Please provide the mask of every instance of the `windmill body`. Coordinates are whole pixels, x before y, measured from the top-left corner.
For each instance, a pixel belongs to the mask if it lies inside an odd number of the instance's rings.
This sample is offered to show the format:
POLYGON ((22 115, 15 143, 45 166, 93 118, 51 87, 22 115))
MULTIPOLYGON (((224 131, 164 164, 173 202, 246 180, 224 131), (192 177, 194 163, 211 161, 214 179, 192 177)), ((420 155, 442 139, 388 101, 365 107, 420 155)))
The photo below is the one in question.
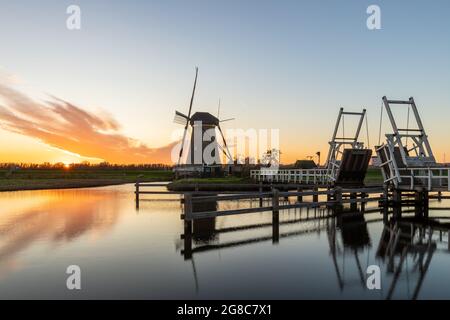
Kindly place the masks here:
POLYGON ((192 129, 190 142, 189 153, 187 159, 186 164, 199 164, 203 166, 221 165, 221 161, 220 157, 219 148, 217 141, 216 129, 219 124, 219 119, 207 112, 196 112, 191 118, 189 122, 192 129))
POLYGON ((221 158, 221 150, 231 163, 233 161, 220 125, 221 122, 233 119, 221 120, 207 112, 196 112, 191 116, 198 74, 198 69, 196 69, 196 74, 188 112, 187 115, 175 110, 175 115, 174 122, 184 125, 183 141, 182 139, 177 165, 174 169, 176 176, 204 176, 219 175, 223 172, 221 158), (191 128, 190 133, 190 137, 187 136, 189 127, 191 128), (217 140, 221 140, 222 146, 217 140), (189 148, 186 147, 189 141, 189 148), (187 157, 185 152, 187 150, 187 157))

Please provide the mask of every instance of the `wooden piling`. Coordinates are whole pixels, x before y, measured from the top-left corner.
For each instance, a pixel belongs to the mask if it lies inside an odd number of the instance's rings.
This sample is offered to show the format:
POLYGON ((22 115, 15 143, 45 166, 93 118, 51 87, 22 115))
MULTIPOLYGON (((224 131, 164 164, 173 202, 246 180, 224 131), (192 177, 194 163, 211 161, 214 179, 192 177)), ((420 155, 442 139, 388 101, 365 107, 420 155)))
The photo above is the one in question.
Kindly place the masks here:
POLYGON ((261 195, 263 191, 262 184, 261 180, 259 183, 259 190, 258 188, 260 196, 259 199, 259 206, 262 207, 263 205, 263 199, 261 195))
MULTIPOLYGON (((318 202, 318 194, 314 194, 313 197, 313 202, 318 202)), ((316 192, 319 190, 317 189, 319 188, 315 187, 312 189, 316 192)))
MULTIPOLYGON (((297 201, 300 202, 304 201, 303 200, 303 196, 299 195, 297 197, 297 201)), ((299 187, 297 187, 297 192, 301 192, 303 190, 299 187)))
POLYGON ((272 219, 272 241, 274 244, 279 243, 279 213, 277 212, 273 212, 272 219))
POLYGON ((383 188, 383 204, 386 208, 387 207, 389 198, 389 189, 387 185, 386 184, 383 188))
POLYGON ((429 214, 429 194, 428 190, 424 190, 423 193, 423 209, 424 217, 427 218, 428 218, 429 214))
POLYGON ((193 208, 192 203, 192 194, 188 193, 187 192, 184 196, 184 219, 189 221, 192 220, 192 212, 193 208))
POLYGON ((192 220, 184 220, 184 260, 188 260, 192 258, 192 220))
POLYGON ((138 177, 135 184, 135 197, 136 209, 139 209, 139 193, 140 191, 139 186, 140 180, 138 177))
POLYGON ((273 213, 279 213, 279 191, 276 189, 274 189, 272 199, 272 209, 273 213))
POLYGON ((402 195, 402 191, 397 189, 394 189, 392 192, 393 201, 393 205, 396 206, 401 206, 402 195))
POLYGON ((342 188, 340 187, 336 187, 335 189, 334 196, 335 200, 338 204, 342 204, 342 188))
POLYGON ((336 213, 340 213, 341 212, 343 207, 342 196, 342 188, 340 187, 336 187, 334 191, 335 206, 335 211, 336 213))
POLYGON ((184 259, 187 260, 192 258, 192 194, 188 193, 184 195, 184 213, 183 217, 184 221, 184 259))
POLYGON ((279 241, 279 191, 275 188, 273 192, 272 203, 272 239, 273 243, 278 243, 279 241))
MULTIPOLYGON (((351 210, 357 210, 357 204, 356 202, 352 202, 350 205, 351 210)), ((350 194, 350 199, 353 200, 357 199, 357 194, 353 192, 351 193, 350 194)))

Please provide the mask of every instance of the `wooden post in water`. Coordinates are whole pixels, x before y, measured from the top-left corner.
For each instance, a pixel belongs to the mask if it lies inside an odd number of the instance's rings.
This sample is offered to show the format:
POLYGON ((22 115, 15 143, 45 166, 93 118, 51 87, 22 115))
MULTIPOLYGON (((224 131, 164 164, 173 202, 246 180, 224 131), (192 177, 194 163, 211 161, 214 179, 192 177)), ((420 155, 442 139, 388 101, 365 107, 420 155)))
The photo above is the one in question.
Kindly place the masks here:
POLYGON ((262 195, 263 190, 262 186, 262 182, 260 180, 259 185, 259 193, 260 195, 259 200, 259 204, 261 208, 263 205, 263 199, 261 193, 262 195))
POLYGON ((415 211, 415 217, 418 218, 423 217, 423 212, 424 214, 423 207, 423 193, 420 191, 415 191, 414 195, 415 211))
POLYGON ((343 208, 342 197, 342 188, 338 186, 339 187, 335 187, 334 192, 334 198, 336 202, 335 203, 335 212, 337 213, 341 213, 343 208))
POLYGON ((192 221, 192 211, 193 210, 192 203, 192 194, 190 193, 185 193, 184 198, 184 220, 192 221))
MULTIPOLYGON (((356 202, 352 202, 350 205, 351 210, 353 211, 357 210, 357 202, 355 201, 356 202)), ((357 198, 357 194, 355 193, 351 193, 350 195, 350 199, 352 200, 356 200, 357 198)))
POLYGON ((383 192, 383 206, 386 207, 387 207, 389 199, 389 190, 387 185, 384 185, 383 192))
POLYGON ((402 191, 397 189, 394 189, 393 192, 393 204, 394 206, 398 206, 401 205, 402 195, 402 191))
POLYGON ((187 260, 192 258, 192 195, 188 193, 186 193, 184 197, 184 259, 187 260))
MULTIPOLYGON (((297 201, 300 202, 304 201, 303 200, 303 196, 299 195, 297 197, 297 201)), ((299 187, 297 187, 297 192, 301 192, 303 190, 299 187)))
POLYGON ((422 195, 423 202, 423 207, 424 217, 427 218, 428 218, 429 214, 429 194, 428 190, 423 190, 423 197, 422 195))
MULTIPOLYGON (((318 194, 314 194, 313 197, 313 202, 318 202, 318 194)), ((317 189, 319 188, 315 187, 314 186, 313 191, 317 192, 319 190, 317 189)))
POLYGON ((135 195, 136 209, 139 209, 139 188, 140 178, 138 177, 135 184, 135 195))
POLYGON ((276 189, 274 189, 272 199, 272 204, 273 212, 279 213, 279 191, 276 189))
POLYGON ((382 209, 383 211, 383 223, 386 224, 387 224, 389 220, 388 217, 388 213, 389 207, 386 205, 384 205, 382 209))
POLYGON ((273 212, 272 221, 272 230, 273 234, 272 235, 272 239, 273 243, 278 243, 279 241, 279 191, 275 188, 273 192, 272 203, 273 212))
POLYGON ((402 191, 397 189, 394 189, 392 192, 392 198, 393 214, 395 218, 400 219, 402 216, 402 209, 401 205, 402 197, 402 191))
MULTIPOLYGON (((364 212, 365 210, 366 202, 362 201, 361 202, 361 211, 364 212)), ((367 198, 368 197, 367 193, 363 192, 361 194, 361 199, 363 200, 367 198)))
POLYGON ((272 222, 272 241, 275 245, 275 243, 279 243, 279 213, 273 213, 272 222))
POLYGON ((184 260, 188 260, 192 258, 192 222, 190 221, 184 221, 184 247, 183 252, 184 260))

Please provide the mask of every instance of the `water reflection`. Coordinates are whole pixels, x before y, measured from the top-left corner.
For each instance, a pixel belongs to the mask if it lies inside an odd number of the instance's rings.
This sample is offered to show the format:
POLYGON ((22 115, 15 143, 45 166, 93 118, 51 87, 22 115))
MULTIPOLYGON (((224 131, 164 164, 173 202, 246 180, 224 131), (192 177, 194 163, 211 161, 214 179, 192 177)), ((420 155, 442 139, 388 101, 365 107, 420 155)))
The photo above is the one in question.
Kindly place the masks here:
MULTIPOLYGON (((197 243, 206 243, 217 240, 216 225, 216 220, 215 216, 210 218, 198 219, 193 222, 193 240, 197 243)), ((205 201, 201 202, 194 202, 192 207, 193 212, 217 211, 217 201, 205 201)))
MULTIPOLYGON (((194 253, 204 252, 209 251, 242 246, 260 242, 264 242, 272 240, 274 244, 278 243, 280 238, 286 238, 296 236, 326 229, 327 219, 333 216, 332 212, 326 209, 315 208, 311 210, 314 214, 310 216, 310 210, 304 210, 307 216, 287 220, 279 221, 279 217, 272 218, 272 222, 252 224, 216 229, 216 218, 200 219, 193 221, 193 232, 189 224, 185 226, 184 234, 180 236, 184 241, 184 248, 181 253, 186 259, 190 259, 194 253), (222 243, 218 242, 218 235, 228 233, 244 231, 249 231, 257 229, 264 229, 271 226, 272 230, 271 235, 256 237, 252 237, 241 240, 222 243), (301 230, 282 233, 279 232, 279 226, 294 225, 299 222, 310 221, 316 221, 316 224, 309 228, 302 228, 301 230), (192 248, 193 241, 197 246, 192 248)), ((197 207, 199 211, 206 211, 200 207, 197 207)), ((218 204, 215 202, 216 208, 218 204)))
MULTIPOLYGON (((418 210, 415 206, 380 209, 375 203, 364 207, 349 206, 337 212, 329 208, 295 208, 280 211, 278 217, 270 212, 244 214, 197 220, 188 228, 180 219, 181 209, 179 196, 152 195, 142 201, 138 212, 135 208, 133 186, 127 186, 59 191, 36 191, 0 194, 0 298, 74 298, 73 293, 67 291, 65 285, 65 268, 71 264, 80 264, 85 273, 87 286, 76 298, 173 299, 238 299, 242 298, 265 299, 383 299, 450 298, 450 277, 446 274, 450 265, 448 208, 444 207, 448 202, 431 201, 429 210, 418 210), (368 265, 379 264, 382 274, 382 291, 368 290, 365 284, 368 265)), ((203 203, 193 211, 233 210, 237 208, 258 207, 258 201, 241 200, 237 201, 203 203)), ((297 201, 293 198, 282 201, 297 201)))
POLYGON ((341 211, 331 218, 330 217, 331 222, 327 231, 329 243, 330 251, 339 286, 342 291, 345 285, 346 284, 342 275, 343 272, 338 263, 339 256, 343 256, 349 253, 353 256, 357 267, 359 281, 362 287, 366 288, 366 276, 360 261, 360 253, 371 247, 371 241, 364 215, 364 211, 355 209, 353 204, 350 209, 351 210, 341 211), (340 242, 338 238, 338 232, 341 236, 340 242))
POLYGON ((434 254, 439 247, 442 252, 449 253, 450 247, 450 224, 446 223, 442 223, 435 219, 417 217, 398 218, 394 217, 385 225, 377 251, 377 255, 387 266, 387 271, 394 275, 386 298, 391 299, 394 293, 400 277, 405 274, 408 282, 408 286, 414 287, 408 298, 413 299, 417 299, 434 254), (410 283, 413 276, 415 276, 415 283, 410 283))
MULTIPOLYGON (((203 237, 201 242, 195 240, 201 235, 200 229, 195 227, 196 222, 201 226, 201 220, 194 222, 194 228, 192 238, 184 234, 185 248, 181 252, 187 260, 192 260, 197 293, 198 289, 198 273, 195 269, 194 254, 204 252, 255 244, 272 240, 272 244, 277 244, 280 239, 299 236, 307 234, 326 230, 331 260, 336 276, 338 287, 342 293, 347 286, 353 287, 357 285, 362 291, 368 291, 366 284, 367 276, 366 270, 369 265, 369 260, 374 261, 386 272, 387 292, 381 292, 380 298, 387 299, 392 299, 400 279, 413 289, 405 294, 401 293, 400 298, 417 299, 437 247, 437 241, 445 245, 445 253, 450 252, 450 223, 440 223, 439 219, 429 218, 429 208, 421 208, 399 207, 383 210, 376 208, 367 209, 363 206, 352 205, 344 210, 335 210, 328 208, 305 209, 294 219, 274 219, 270 222, 216 229, 216 218, 205 225, 209 237, 203 237), (237 241, 221 242, 218 235, 231 232, 250 231, 257 229, 267 229, 270 226, 272 230, 272 235, 250 237, 237 241), (383 230, 379 239, 372 240, 369 230, 368 225, 374 223, 383 223, 383 230), (289 225, 304 227, 299 230, 284 232, 280 232, 280 228, 289 225), (371 255, 372 243, 378 241, 378 247, 371 255), (345 273, 345 268, 355 270, 354 274, 345 273), (372 216, 370 220, 366 221, 366 215, 372 216), (354 266, 349 266, 348 256, 352 257, 349 262, 354 266), (374 219, 373 212, 378 214, 374 219), (194 238, 195 247, 191 243, 194 238), (311 224, 311 220, 318 223, 311 224)), ((214 203, 208 210, 216 210, 218 204, 214 203)), ((206 211, 203 207, 198 211, 206 211)))
POLYGON ((2 210, 0 216, 0 274, 5 274, 6 270, 10 270, 12 265, 18 265, 14 261, 15 256, 32 245, 44 240, 54 246, 70 242, 85 234, 89 234, 92 237, 100 237, 117 223, 120 210, 116 210, 119 206, 118 197, 111 197, 110 193, 97 192, 84 190, 77 191, 40 191, 27 192, 33 196, 29 199, 18 193, 3 194, 0 200, 0 206, 2 210))

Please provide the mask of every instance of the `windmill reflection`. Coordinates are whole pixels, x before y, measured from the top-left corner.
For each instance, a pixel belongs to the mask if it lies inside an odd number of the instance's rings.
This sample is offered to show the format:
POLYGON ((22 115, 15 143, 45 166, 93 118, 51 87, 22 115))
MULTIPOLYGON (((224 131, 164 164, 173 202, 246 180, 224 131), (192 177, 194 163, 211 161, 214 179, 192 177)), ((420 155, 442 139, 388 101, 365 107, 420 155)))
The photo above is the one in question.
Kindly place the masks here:
MULTIPOLYGON (((217 220, 224 222, 218 218, 194 219, 191 224, 184 222, 184 232, 181 236, 183 244, 183 248, 181 252, 185 260, 191 261, 196 290, 197 293, 199 288, 197 271, 194 258, 197 253, 219 250, 225 248, 230 248, 243 246, 262 242, 271 241, 276 245, 281 239, 316 232, 325 231, 327 228, 327 220, 333 213, 327 209, 315 208, 313 209, 300 209, 290 210, 288 214, 289 219, 284 219, 280 221, 278 214, 272 216, 272 221, 259 223, 227 227, 217 226, 217 220), (266 229, 271 229, 271 234, 260 236, 251 236, 242 240, 238 240, 223 242, 220 241, 220 235, 237 233, 238 232, 248 232, 266 229), (299 230, 293 230, 281 233, 280 227, 289 225, 298 226, 299 230), (293 214, 295 218, 291 218, 293 214)), ((202 202, 200 206, 193 206, 193 212, 202 212, 208 210, 217 210, 217 201, 210 201, 208 202, 202 202)), ((254 205, 251 201, 245 205, 254 205)))
MULTIPOLYGON (((215 216, 210 218, 198 219, 193 221, 193 232, 192 236, 195 243, 207 243, 213 241, 217 239, 217 233, 215 232, 216 226, 216 220, 215 216)), ((218 205, 217 201, 205 201, 201 202, 193 202, 193 212, 216 211, 218 205)))
MULTIPOLYGON (((280 220, 278 215, 273 216, 272 222, 259 223, 253 224, 222 228, 217 228, 216 223, 217 218, 199 219, 193 220, 192 227, 185 223, 184 232, 181 236, 183 240, 184 247, 181 252, 185 259, 191 259, 193 254, 208 251, 241 246, 266 241, 271 241, 275 244, 283 238, 300 235, 308 233, 327 229, 327 219, 334 214, 328 209, 324 208, 315 208, 311 209, 305 209, 291 210, 297 214, 295 219, 280 220), (252 237, 241 240, 222 243, 218 240, 221 234, 243 231, 248 231, 266 228, 271 228, 271 234, 266 236, 252 237), (280 233, 280 227, 287 225, 297 225, 304 227, 300 230, 292 231, 280 233), (300 222, 305 222, 314 220, 315 224, 297 224, 300 222), (196 245, 193 249, 192 244, 196 245)), ((217 207, 217 203, 208 205, 217 207)), ((196 209, 204 211, 205 207, 196 209)))

